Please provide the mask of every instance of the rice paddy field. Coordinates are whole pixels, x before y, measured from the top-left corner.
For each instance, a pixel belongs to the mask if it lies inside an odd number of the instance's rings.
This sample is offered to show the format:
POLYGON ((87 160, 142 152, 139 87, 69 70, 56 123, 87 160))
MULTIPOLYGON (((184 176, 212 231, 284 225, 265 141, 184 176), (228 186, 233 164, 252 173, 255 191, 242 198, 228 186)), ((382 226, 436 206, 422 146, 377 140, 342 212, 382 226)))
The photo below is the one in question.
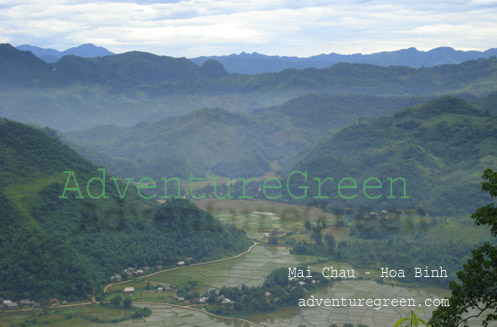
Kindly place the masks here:
POLYGON ((325 221, 328 226, 335 225, 337 220, 335 215, 325 212, 318 208, 260 200, 255 201, 207 199, 194 201, 198 207, 209 212, 224 223, 229 224, 239 229, 246 231, 248 237, 256 239, 264 238, 270 232, 275 229, 285 233, 289 232, 296 233, 302 230, 306 220, 315 223, 319 220, 325 221))
MULTIPOLYGON (((170 285, 179 288, 191 281, 196 281, 200 292, 225 286, 260 286, 271 271, 279 267, 295 267, 300 264, 310 264, 313 274, 318 274, 323 267, 333 266, 337 269, 354 269, 359 279, 347 279, 334 282, 307 295, 317 298, 386 299, 415 299, 420 318, 428 319, 435 307, 425 306, 424 301, 428 298, 442 298, 450 294, 448 290, 436 288, 407 287, 406 285, 387 285, 376 282, 378 271, 370 268, 371 275, 366 275, 364 269, 356 269, 345 262, 321 261, 317 257, 294 255, 290 253, 290 248, 285 246, 269 246, 262 242, 272 230, 294 233, 293 237, 298 238, 306 219, 313 223, 320 219, 325 221, 331 227, 336 221, 336 217, 318 209, 264 201, 219 201, 204 200, 195 202, 199 207, 209 211, 223 222, 245 230, 248 236, 260 242, 248 252, 237 257, 224 259, 213 262, 174 268, 148 276, 144 276, 126 283, 110 286, 107 291, 107 300, 117 295, 123 295, 124 288, 132 286, 137 290, 132 297, 134 306, 152 308, 152 315, 143 319, 135 319, 117 323, 96 323, 79 317, 82 311, 107 320, 120 317, 125 313, 120 309, 103 308, 96 305, 68 308, 49 313, 46 326, 201 326, 209 327, 220 326, 299 326, 329 327, 334 324, 341 327, 346 323, 372 327, 393 326, 398 319, 405 316, 410 308, 392 307, 328 307, 324 306, 312 307, 287 307, 271 313, 255 314, 237 318, 220 317, 206 312, 202 307, 173 299, 174 292, 157 292, 157 287, 170 285)), ((0 314, 0 326, 9 326, 27 321, 33 316, 30 312, 0 314)), ((329 230, 339 240, 347 237, 346 229, 333 227, 329 230)), ((481 322, 473 321, 469 326, 481 326, 481 322)), ((444 235, 443 229, 436 232, 444 235)))
MULTIPOLYGON (((249 326, 249 323, 237 320, 216 317, 201 311, 194 311, 157 303, 165 301, 164 297, 153 290, 146 291, 145 287, 148 282, 152 284, 168 284, 177 285, 190 280, 196 280, 205 288, 218 288, 225 285, 234 286, 246 285, 251 286, 260 285, 267 274, 276 267, 292 267, 298 263, 315 262, 317 258, 291 255, 287 247, 271 247, 258 245, 249 253, 236 259, 210 264, 181 268, 151 276, 134 283, 119 285, 109 289, 121 293, 125 286, 133 286, 138 290, 132 298, 139 305, 152 307, 153 315, 136 326, 249 326)), ((322 306, 312 308, 302 307, 283 308, 277 312, 252 315, 243 317, 257 326, 329 326, 334 323, 341 327, 345 323, 360 324, 370 326, 391 326, 408 312, 409 308, 389 307, 376 308, 372 307, 329 307, 322 306)), ((414 299, 418 309, 423 311, 419 316, 427 318, 435 308, 424 306, 425 298, 442 298, 450 294, 447 290, 435 288, 425 289, 380 284, 371 278, 335 281, 329 287, 320 289, 312 294, 317 298, 349 298, 414 299)), ((313 263, 312 270, 320 271, 319 268, 332 265, 337 268, 346 269, 352 268, 347 263, 331 262, 313 263)), ((364 276, 361 270, 356 270, 358 274, 364 276)), ((123 323, 115 326, 124 326, 127 324, 123 323)), ((471 326, 480 326, 476 323, 471 326)))

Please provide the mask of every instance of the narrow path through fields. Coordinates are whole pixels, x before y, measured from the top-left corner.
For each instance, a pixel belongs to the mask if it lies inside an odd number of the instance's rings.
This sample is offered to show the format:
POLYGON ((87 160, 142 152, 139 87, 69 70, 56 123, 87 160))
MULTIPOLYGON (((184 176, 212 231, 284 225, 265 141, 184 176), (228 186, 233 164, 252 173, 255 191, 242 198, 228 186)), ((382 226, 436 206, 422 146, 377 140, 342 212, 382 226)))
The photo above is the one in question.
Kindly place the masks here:
MULTIPOLYGON (((230 260, 241 257, 242 256, 252 251, 253 248, 258 245, 258 243, 254 241, 253 245, 248 249, 245 251, 235 256, 226 258, 220 259, 204 262, 188 265, 183 266, 179 267, 175 267, 163 270, 146 275, 136 278, 136 280, 142 279, 162 273, 175 270, 182 269, 189 267, 190 267, 209 264, 219 262, 230 260)), ((125 284, 130 282, 134 280, 127 280, 129 281, 125 281, 117 283, 112 283, 107 285, 104 289, 104 293, 107 292, 108 288, 112 287, 113 286, 125 284)))

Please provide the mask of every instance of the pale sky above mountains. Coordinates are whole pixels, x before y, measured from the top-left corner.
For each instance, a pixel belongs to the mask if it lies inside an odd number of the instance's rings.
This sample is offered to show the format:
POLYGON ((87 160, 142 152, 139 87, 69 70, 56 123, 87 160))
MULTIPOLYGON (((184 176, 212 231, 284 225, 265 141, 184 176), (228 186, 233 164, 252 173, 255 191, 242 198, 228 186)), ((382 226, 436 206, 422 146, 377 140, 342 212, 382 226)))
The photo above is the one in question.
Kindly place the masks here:
POLYGON ((438 2, 424 0, 414 1, 375 0, 371 1, 324 1, 320 0, 296 1, 285 0, 215 1, 198 0, 146 1, 106 0, 102 1, 62 0, 46 1, 0 0, 0 43, 25 44, 62 50, 85 43, 94 43, 116 53, 132 50, 137 50, 178 57, 193 57, 203 55, 220 55, 243 52, 257 52, 272 55, 291 55, 304 57, 324 53, 336 52, 344 54, 389 51, 411 47, 426 50, 441 46, 448 46, 461 50, 484 50, 497 46, 497 1, 485 0, 457 0, 438 2))

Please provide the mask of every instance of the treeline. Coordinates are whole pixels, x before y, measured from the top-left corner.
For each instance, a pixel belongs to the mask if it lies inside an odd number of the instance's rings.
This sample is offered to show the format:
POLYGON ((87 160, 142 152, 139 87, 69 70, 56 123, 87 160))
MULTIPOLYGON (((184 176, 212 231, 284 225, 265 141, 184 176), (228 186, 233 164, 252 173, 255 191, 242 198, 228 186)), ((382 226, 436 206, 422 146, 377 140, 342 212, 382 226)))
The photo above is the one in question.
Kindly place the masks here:
MULTIPOLYGON (((319 287, 323 287, 328 285, 329 281, 321 275, 316 276, 311 280, 308 278, 288 278, 288 268, 279 268, 272 271, 267 277, 262 285, 257 287, 248 287, 244 285, 241 287, 223 287, 218 292, 212 290, 204 294, 207 299, 208 304, 207 309, 216 314, 228 316, 244 314, 248 314, 274 311, 282 307, 298 305, 299 299, 305 298, 306 294, 319 287), (227 298, 230 302, 226 303, 227 298)), ((305 269, 303 266, 297 269, 305 269)))

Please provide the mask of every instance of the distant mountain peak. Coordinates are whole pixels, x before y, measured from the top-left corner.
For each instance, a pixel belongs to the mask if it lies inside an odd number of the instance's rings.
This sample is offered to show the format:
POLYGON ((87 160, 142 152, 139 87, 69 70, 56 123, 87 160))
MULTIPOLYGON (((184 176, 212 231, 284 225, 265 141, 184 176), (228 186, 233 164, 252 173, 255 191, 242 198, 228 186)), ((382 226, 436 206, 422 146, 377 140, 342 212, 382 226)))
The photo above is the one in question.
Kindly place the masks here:
POLYGON ((16 47, 18 50, 27 51, 31 51, 34 55, 47 62, 52 63, 57 61, 64 56, 69 55, 73 55, 78 56, 83 58, 100 57, 115 54, 102 47, 95 45, 91 43, 86 43, 78 46, 67 49, 63 51, 59 51, 55 49, 45 48, 24 44, 16 47))
POLYGON ((218 79, 226 76, 230 74, 229 73, 221 63, 213 59, 209 59, 203 63, 200 69, 200 73, 206 76, 211 78, 218 79))

